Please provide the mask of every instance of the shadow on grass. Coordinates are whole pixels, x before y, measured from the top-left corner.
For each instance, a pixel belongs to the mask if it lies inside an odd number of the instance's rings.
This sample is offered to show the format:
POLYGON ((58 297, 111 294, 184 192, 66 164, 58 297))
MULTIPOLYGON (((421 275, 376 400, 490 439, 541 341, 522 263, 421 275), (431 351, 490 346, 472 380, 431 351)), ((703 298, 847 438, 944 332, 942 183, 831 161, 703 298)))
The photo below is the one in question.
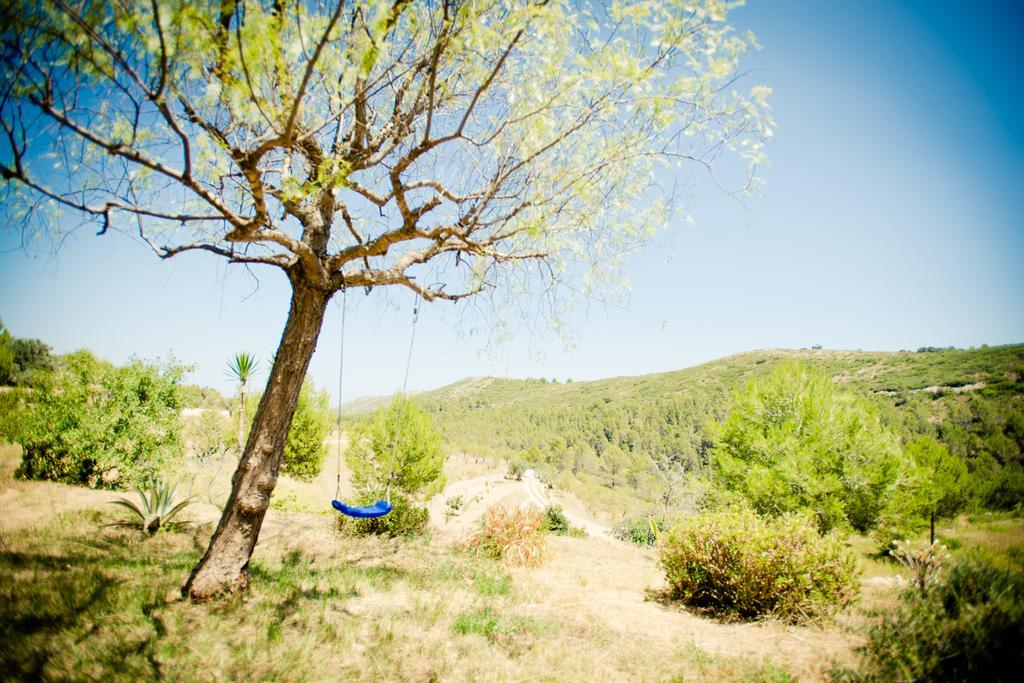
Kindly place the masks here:
POLYGON ((60 678, 90 678, 96 673, 105 678, 159 678, 161 674, 155 655, 162 628, 153 612, 165 604, 163 596, 195 558, 190 552, 177 552, 167 546, 143 546, 140 538, 102 531, 88 535, 55 539, 26 534, 0 552, 0 670, 5 680, 34 680, 60 678), (45 543, 45 550, 36 550, 45 543))

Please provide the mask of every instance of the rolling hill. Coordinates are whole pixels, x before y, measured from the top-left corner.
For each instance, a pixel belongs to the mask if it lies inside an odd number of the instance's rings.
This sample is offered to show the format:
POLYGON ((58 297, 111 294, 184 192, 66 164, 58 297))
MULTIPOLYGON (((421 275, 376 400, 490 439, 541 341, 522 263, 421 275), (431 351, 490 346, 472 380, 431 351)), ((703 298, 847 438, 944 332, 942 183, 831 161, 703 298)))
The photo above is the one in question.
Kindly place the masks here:
MULTIPOLYGON (((734 393, 782 362, 800 362, 826 373, 839 385, 872 398, 879 405, 885 422, 905 440, 924 434, 935 437, 975 467, 1020 469, 1024 438, 1024 344, 966 350, 929 348, 913 352, 876 352, 820 350, 764 350, 740 354, 674 372, 582 382, 557 383, 542 379, 471 378, 414 396, 415 401, 432 413, 451 450, 479 456, 521 461, 544 471, 545 478, 569 489, 606 511, 625 511, 655 500, 664 493, 660 475, 669 470, 700 472, 714 439, 715 425, 726 417, 734 393)), ((368 411, 387 399, 362 399, 347 405, 351 414, 368 411)))

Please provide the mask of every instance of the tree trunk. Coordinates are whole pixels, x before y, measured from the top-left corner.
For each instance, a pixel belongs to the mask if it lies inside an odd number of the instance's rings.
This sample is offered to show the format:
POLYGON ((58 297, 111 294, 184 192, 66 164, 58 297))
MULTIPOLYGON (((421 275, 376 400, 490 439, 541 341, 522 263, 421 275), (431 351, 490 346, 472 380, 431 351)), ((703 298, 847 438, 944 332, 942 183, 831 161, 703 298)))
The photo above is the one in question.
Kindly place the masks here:
POLYGON ((300 271, 289 274, 292 284, 292 298, 289 314, 265 391, 260 401, 244 452, 232 480, 232 490, 205 555, 193 570, 181 592, 197 601, 206 600, 220 593, 246 588, 248 584, 248 565, 277 479, 285 442, 312 354, 315 349, 327 305, 333 292, 316 288, 305 281, 300 271))
POLYGON ((239 389, 239 409, 238 416, 237 439, 237 447, 240 453, 243 451, 245 445, 244 440, 245 401, 245 384, 241 382, 239 389))

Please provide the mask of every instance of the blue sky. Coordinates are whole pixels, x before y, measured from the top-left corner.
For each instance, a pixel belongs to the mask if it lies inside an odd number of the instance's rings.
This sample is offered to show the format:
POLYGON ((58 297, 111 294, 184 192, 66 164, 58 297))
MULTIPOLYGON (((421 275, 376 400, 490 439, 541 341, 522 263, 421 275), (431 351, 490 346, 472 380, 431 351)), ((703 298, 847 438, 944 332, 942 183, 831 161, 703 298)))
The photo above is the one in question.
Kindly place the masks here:
MULTIPOLYGON (((737 29, 754 31, 764 48, 748 61, 759 80, 773 88, 772 107, 778 127, 761 195, 738 204, 691 175, 690 211, 697 223, 671 228, 627 263, 632 288, 626 308, 591 303, 571 318, 576 343, 568 351, 558 338, 523 335, 485 353, 486 332, 461 323, 461 312, 449 304, 424 305, 410 379, 412 389, 432 388, 472 375, 589 379, 676 369, 737 352, 772 346, 892 350, 924 346, 999 344, 1024 341, 1024 223, 1020 215, 1024 170, 1024 91, 1018 65, 1024 62, 1024 13, 1013 3, 755 0, 732 16, 737 29)), ((86 229, 71 236, 56 255, 15 249, 17 234, 0 232, 0 316, 16 336, 42 338, 61 353, 84 346, 117 363, 133 354, 152 359, 169 353, 197 367, 190 380, 231 391, 222 369, 229 354, 245 349, 265 358, 273 354, 287 310, 287 287, 281 274, 230 267, 211 256, 185 255, 161 262, 136 243, 115 235, 98 238, 86 229)), ((410 293, 350 295, 344 398, 393 392, 400 386, 409 336, 410 293)), ((332 305, 311 370, 314 381, 336 394, 340 314, 332 305)))

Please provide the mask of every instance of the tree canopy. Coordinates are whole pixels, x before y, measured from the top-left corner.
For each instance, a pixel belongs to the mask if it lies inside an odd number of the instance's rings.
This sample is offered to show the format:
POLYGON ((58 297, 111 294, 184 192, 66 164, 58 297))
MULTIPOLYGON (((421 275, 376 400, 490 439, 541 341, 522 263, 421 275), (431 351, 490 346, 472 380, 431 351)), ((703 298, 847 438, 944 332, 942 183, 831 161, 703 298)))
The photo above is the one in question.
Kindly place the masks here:
POLYGON ((762 514, 775 515, 798 511, 811 511, 823 531, 842 525, 864 531, 874 526, 885 503, 885 495, 901 467, 902 453, 895 435, 882 426, 877 408, 854 393, 838 390, 828 376, 799 364, 781 364, 765 377, 752 382, 737 397, 711 454, 716 485, 740 495, 762 514))
POLYGON ((731 2, 487 2, 483 1, 314 3, 161 0, 149 3, 6 3, 2 11, 3 135, 0 167, 9 195, 5 212, 19 223, 51 229, 49 208, 73 209, 96 222, 101 232, 114 229, 135 233, 163 257, 193 250, 212 252, 240 262, 299 268, 319 286, 402 284, 428 297, 456 298, 506 282, 505 266, 534 264, 527 273, 555 278, 576 263, 617 264, 624 244, 634 244, 667 218, 668 205, 654 200, 665 183, 658 175, 659 162, 691 162, 708 167, 731 148, 750 164, 734 189, 747 188, 771 131, 766 86, 743 86, 738 62, 755 40, 732 30, 725 17, 731 2))
POLYGON ((410 498, 419 497, 427 498, 442 489, 446 480, 443 473, 444 455, 441 445, 441 435, 434 427, 429 414, 407 399, 397 397, 390 405, 380 408, 351 432, 349 446, 345 453, 346 462, 352 472, 352 481, 356 491, 370 502, 383 498, 389 485, 398 495, 410 498))

